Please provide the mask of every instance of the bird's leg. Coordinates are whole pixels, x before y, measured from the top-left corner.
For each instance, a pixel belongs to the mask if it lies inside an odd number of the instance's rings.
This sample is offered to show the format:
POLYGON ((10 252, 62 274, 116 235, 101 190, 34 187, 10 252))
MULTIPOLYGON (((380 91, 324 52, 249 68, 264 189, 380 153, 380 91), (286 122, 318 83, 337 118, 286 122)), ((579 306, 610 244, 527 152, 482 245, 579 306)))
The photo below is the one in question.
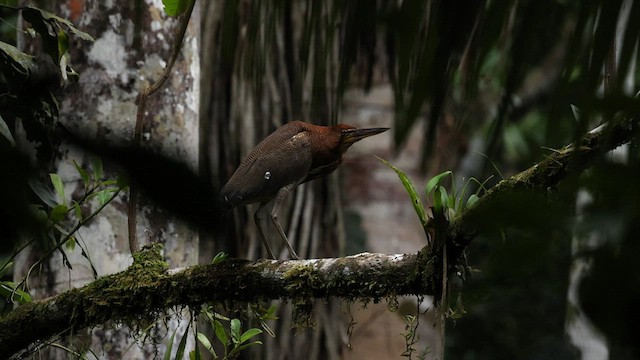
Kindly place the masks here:
POLYGON ((266 248, 268 255, 272 258, 277 260, 270 246, 266 237, 261 223, 262 215, 262 211, 267 203, 268 202, 261 202, 254 214, 254 220, 259 231, 260 236, 263 243, 266 248))
POLYGON ((280 189, 277 194, 271 214, 271 218, 273 223, 280 234, 281 237, 289 251, 291 258, 296 259, 300 259, 299 257, 293 249, 288 240, 287 237, 278 220, 278 215, 279 209, 283 201, 291 190, 298 184, 294 183, 286 186, 280 189))

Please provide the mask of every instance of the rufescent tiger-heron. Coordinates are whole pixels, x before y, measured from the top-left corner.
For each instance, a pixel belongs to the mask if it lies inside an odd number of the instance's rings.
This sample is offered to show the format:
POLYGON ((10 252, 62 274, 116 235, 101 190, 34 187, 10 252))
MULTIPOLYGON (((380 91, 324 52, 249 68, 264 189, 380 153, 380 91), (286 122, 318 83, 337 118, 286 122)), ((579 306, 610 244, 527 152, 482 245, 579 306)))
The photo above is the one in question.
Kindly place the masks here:
POLYGON ((359 129, 350 125, 340 124, 332 126, 321 126, 299 121, 292 121, 278 128, 258 144, 241 163, 221 191, 221 201, 225 207, 232 207, 254 203, 260 203, 254 215, 254 219, 269 256, 276 259, 266 237, 261 223, 263 207, 275 198, 274 206, 271 212, 271 219, 293 259, 300 259, 291 246, 283 229, 278 220, 278 213, 285 198, 297 185, 326 175, 332 172, 341 164, 344 154, 350 146, 361 139, 387 131, 390 128, 367 128, 359 129))

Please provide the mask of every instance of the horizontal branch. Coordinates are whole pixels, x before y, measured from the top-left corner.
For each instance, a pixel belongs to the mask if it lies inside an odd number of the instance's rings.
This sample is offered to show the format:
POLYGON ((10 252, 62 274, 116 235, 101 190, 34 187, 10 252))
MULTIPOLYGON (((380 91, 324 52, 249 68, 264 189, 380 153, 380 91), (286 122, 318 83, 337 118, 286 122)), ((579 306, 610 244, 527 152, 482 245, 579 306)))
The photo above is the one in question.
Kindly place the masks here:
POLYGON ((156 247, 140 253, 130 268, 120 273, 103 277, 81 288, 71 290, 51 298, 22 305, 0 320, 0 358, 6 358, 38 340, 44 340, 69 329, 77 330, 103 323, 109 320, 119 321, 129 324, 139 321, 153 321, 155 315, 173 306, 198 305, 206 302, 237 301, 254 301, 276 299, 300 299, 338 297, 349 299, 367 298, 376 301, 388 296, 431 293, 429 281, 431 274, 423 253, 395 255, 387 255, 366 253, 340 258, 286 261, 262 260, 253 262, 237 259, 230 259, 218 264, 191 267, 168 271, 160 255, 160 248, 156 247))

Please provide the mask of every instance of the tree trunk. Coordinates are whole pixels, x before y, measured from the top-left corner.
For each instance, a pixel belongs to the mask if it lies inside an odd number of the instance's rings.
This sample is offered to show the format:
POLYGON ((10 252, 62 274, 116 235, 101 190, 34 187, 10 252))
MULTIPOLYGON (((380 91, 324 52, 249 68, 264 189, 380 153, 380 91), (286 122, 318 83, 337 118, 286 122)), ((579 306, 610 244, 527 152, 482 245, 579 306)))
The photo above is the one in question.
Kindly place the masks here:
MULTIPOLYGON (((80 29, 92 35, 96 42, 81 42, 71 37, 71 65, 80 75, 79 81, 65 89, 60 104, 60 122, 69 129, 91 139, 100 139, 109 143, 122 144, 132 141, 137 109, 136 98, 140 91, 156 80, 167 63, 176 41, 177 19, 167 17, 159 3, 117 1, 109 2, 87 0, 82 1, 52 2, 41 6, 48 11, 69 19, 80 29)), ((142 146, 187 163, 194 170, 198 169, 199 117, 199 12, 196 7, 179 57, 168 80, 160 90, 148 99, 142 146)), ((30 289, 35 298, 43 298, 86 284, 94 279, 93 266, 98 277, 124 270, 133 262, 128 242, 127 219, 128 194, 119 196, 85 227, 77 232, 78 245, 74 251, 65 251, 71 267, 65 266, 60 252, 56 252, 40 271, 34 271, 29 278, 30 289)), ((141 243, 162 242, 165 246, 167 260, 172 267, 197 264, 198 258, 198 235, 185 224, 176 220, 140 196, 136 232, 141 243)), ((154 358, 163 352, 166 341, 163 336, 177 326, 185 329, 186 321, 171 321, 169 331, 161 325, 153 332, 159 345, 136 346, 134 336, 129 329, 115 324, 106 324, 93 329, 69 347, 84 354, 89 347, 98 356, 128 359, 154 358)), ((86 168, 91 168, 90 156, 63 145, 54 171, 62 177, 69 202, 83 196, 83 182, 72 161, 86 168)), ((32 247, 20 257, 16 267, 16 279, 22 279, 41 251, 32 247)), ((45 358, 67 359, 71 355, 61 350, 47 351, 45 358)), ((115 178, 117 174, 109 163, 105 163, 105 177, 115 178)), ((86 211, 94 211, 98 205, 94 202, 86 211)), ((177 191, 166 184, 167 191, 177 191)))

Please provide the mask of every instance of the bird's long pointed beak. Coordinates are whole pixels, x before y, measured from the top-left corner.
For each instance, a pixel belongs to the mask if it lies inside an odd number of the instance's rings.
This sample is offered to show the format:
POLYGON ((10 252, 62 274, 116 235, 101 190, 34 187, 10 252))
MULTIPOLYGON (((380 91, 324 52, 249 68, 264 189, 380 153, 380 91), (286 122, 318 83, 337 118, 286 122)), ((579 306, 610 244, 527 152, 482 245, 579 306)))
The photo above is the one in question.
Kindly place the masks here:
POLYGON ((344 135, 344 139, 349 143, 354 143, 365 138, 387 131, 390 128, 364 128, 360 129, 351 129, 343 130, 344 135))

